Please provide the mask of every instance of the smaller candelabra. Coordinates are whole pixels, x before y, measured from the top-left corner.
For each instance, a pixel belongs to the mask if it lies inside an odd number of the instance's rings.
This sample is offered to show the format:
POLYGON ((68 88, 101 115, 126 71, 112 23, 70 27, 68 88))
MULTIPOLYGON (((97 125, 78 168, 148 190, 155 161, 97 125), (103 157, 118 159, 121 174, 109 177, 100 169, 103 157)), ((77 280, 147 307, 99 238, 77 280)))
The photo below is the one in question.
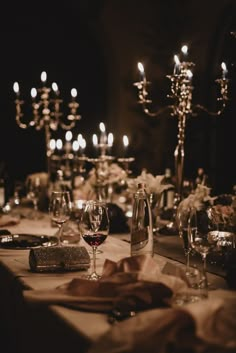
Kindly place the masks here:
MULTIPOLYGON (((229 81, 226 77, 227 73, 227 69, 226 65, 223 61, 221 65, 222 71, 222 77, 216 80, 216 82, 219 86, 220 90, 220 95, 217 99, 220 103, 220 107, 217 111, 213 112, 202 105, 198 104, 194 105, 192 102, 192 91, 193 93, 192 79, 193 75, 192 70, 195 65, 195 63, 184 60, 180 61, 178 55, 174 55, 174 60, 175 62, 173 74, 167 76, 171 83, 171 94, 167 97, 172 99, 173 104, 167 106, 156 111, 151 111, 152 100, 149 99, 148 87, 150 83, 146 78, 144 67, 140 61, 138 64, 138 69, 141 76, 139 82, 133 83, 138 89, 138 103, 141 104, 144 113, 152 117, 158 116, 167 110, 171 110, 171 115, 178 117, 178 142, 174 152, 175 164, 176 188, 178 198, 181 199, 182 195, 183 180, 184 160, 185 154, 184 145, 185 135, 186 119, 199 110, 205 111, 210 115, 218 116, 221 115, 228 101, 228 85, 229 81)), ((188 48, 185 44, 181 49, 183 55, 185 59, 188 52, 188 48)))
POLYGON ((24 115, 23 108, 24 101, 20 97, 20 90, 18 82, 14 82, 13 89, 16 94, 16 98, 15 102, 16 106, 16 121, 19 127, 23 129, 26 129, 31 127, 40 130, 44 129, 45 133, 45 142, 47 162, 47 170, 50 176, 51 168, 51 159, 52 151, 50 147, 51 131, 56 131, 59 127, 65 130, 69 130, 75 127, 76 121, 80 120, 81 116, 77 112, 79 104, 76 100, 77 95, 77 91, 74 87, 71 91, 71 100, 68 104, 69 112, 66 116, 62 113, 61 108, 63 101, 60 97, 58 86, 54 81, 51 87, 46 86, 47 75, 44 70, 41 74, 41 80, 42 84, 40 88, 31 88, 32 108, 32 117, 27 123, 22 120, 24 115))

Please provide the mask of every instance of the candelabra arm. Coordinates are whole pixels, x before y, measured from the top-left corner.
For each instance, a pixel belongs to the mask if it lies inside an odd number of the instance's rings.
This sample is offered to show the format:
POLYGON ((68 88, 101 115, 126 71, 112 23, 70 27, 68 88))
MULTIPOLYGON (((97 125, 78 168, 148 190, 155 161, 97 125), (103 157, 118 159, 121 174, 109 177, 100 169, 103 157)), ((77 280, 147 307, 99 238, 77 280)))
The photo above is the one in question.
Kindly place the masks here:
POLYGON ((156 117, 162 114, 166 111, 171 110, 173 110, 173 107, 170 105, 166 106, 162 108, 161 108, 155 112, 150 111, 149 108, 148 108, 146 103, 144 103, 146 102, 142 103, 142 108, 144 113, 149 116, 152 117, 156 117))

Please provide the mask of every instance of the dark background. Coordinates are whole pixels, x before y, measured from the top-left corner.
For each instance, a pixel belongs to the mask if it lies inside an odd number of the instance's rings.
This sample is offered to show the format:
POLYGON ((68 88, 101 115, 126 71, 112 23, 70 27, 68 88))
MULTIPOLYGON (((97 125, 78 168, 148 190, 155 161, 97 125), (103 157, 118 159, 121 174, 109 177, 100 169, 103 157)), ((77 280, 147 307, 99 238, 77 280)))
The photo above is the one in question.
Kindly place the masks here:
MULTIPOLYGON (((84 135, 88 144, 87 153, 92 154, 91 135, 98 132, 98 125, 101 120, 106 124, 107 130, 113 132, 115 139, 113 150, 114 155, 122 155, 122 135, 127 134, 130 140, 129 154, 135 157, 135 162, 132 166, 134 173, 139 174, 144 167, 153 174, 162 174, 166 168, 171 168, 174 174, 174 159, 173 154, 177 141, 177 119, 168 112, 156 118, 151 118, 145 115, 137 103, 137 92, 133 84, 139 77, 137 70, 137 61, 143 61, 148 79, 152 81, 151 90, 154 108, 158 109, 171 103, 167 96, 170 92, 170 85, 166 75, 173 73, 173 55, 179 53, 182 45, 187 44, 189 48, 189 60, 195 63, 193 83, 193 103, 204 105, 213 111, 217 111, 217 86, 214 80, 221 75, 220 65, 223 60, 228 66, 230 82, 230 101, 223 115, 219 117, 212 117, 205 113, 199 113, 197 117, 191 117, 187 122, 185 148, 185 177, 194 179, 198 167, 203 167, 208 175, 214 193, 231 192, 236 182, 235 140, 236 130, 236 40, 230 32, 236 30, 236 1, 223 0, 219 2, 202 0, 195 1, 121 0, 78 0, 55 2, 21 2, 6 4, 6 9, 0 12, 0 60, 1 66, 0 89, 0 119, 1 123, 0 144, 0 161, 5 165, 9 181, 23 180, 29 173, 46 170, 46 166, 43 133, 30 129, 24 130, 19 128, 15 121, 15 95, 12 88, 14 82, 18 81, 27 106, 31 105, 30 96, 30 88, 40 86, 40 73, 45 70, 48 76, 48 83, 57 82, 64 99, 68 102, 70 95, 70 89, 74 87, 78 89, 79 112, 83 117, 78 123, 75 131, 84 135)), ((29 118, 29 112, 26 108, 25 119, 29 118)))

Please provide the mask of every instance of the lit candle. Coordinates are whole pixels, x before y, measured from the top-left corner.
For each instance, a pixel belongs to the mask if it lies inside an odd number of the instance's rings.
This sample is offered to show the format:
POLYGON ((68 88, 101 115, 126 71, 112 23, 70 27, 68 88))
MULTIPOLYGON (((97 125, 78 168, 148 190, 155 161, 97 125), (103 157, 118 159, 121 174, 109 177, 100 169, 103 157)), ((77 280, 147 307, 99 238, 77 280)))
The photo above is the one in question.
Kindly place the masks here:
POLYGON ((226 62, 222 62, 221 64, 222 72, 222 78, 225 79, 226 79, 226 76, 228 72, 227 67, 225 63, 226 62))
POLYGON ((63 144, 61 139, 57 139, 56 142, 56 146, 57 150, 60 150, 58 151, 62 150, 63 144))
POLYGON ((65 145, 65 150, 67 153, 70 152, 71 148, 71 142, 73 135, 72 137, 72 132, 69 130, 68 130, 65 135, 66 144, 65 145))
POLYGON ((77 96, 77 90, 74 88, 71 89, 71 94, 72 98, 76 98, 77 96))
POLYGON ((187 76, 190 82, 192 79, 193 75, 192 71, 188 69, 186 73, 187 73, 187 76))
POLYGON ((143 82, 147 80, 146 79, 144 67, 142 63, 140 62, 138 62, 137 66, 140 73, 141 78, 141 82, 142 80, 143 82))
POLYGON ((99 125, 99 128, 101 132, 100 138, 100 142, 98 143, 102 144, 106 144, 107 140, 106 129, 105 125, 102 121, 99 125))
POLYGON ((82 154, 83 154, 86 147, 86 141, 84 138, 80 141, 80 145, 82 154))
POLYGON ((55 139, 50 139, 49 145, 49 149, 53 152, 55 151, 56 147, 56 143, 55 139))
POLYGON ((59 91, 58 86, 56 82, 53 82, 52 85, 52 89, 55 93, 57 96, 58 96, 60 92, 59 91))
POLYGON ((113 146, 114 138, 112 133, 109 133, 108 136, 108 146, 111 147, 113 146))
POLYGON ((47 74, 44 70, 41 74, 41 79, 42 83, 45 83, 47 79, 47 74))
POLYGON ((37 92, 36 88, 32 88, 31 91, 31 96, 34 100, 36 98, 37 94, 37 92))
POLYGON ((92 140, 94 147, 98 147, 98 138, 96 134, 93 134, 92 139, 92 140))
POLYGON ((78 152, 80 145, 79 147, 79 142, 76 140, 74 140, 72 144, 72 149, 74 153, 78 152))
POLYGON ((187 45, 183 45, 181 49, 181 51, 186 59, 188 52, 188 46, 187 45))
POLYGON ((18 82, 14 82, 13 86, 13 90, 17 96, 18 98, 20 93, 19 86, 18 82))
POLYGON ((129 140, 127 135, 124 135, 123 138, 124 154, 126 157, 128 147, 129 145, 129 140))
POLYGON ((180 61, 178 55, 174 55, 174 60, 175 64, 174 66, 174 70, 173 74, 175 75, 179 74, 180 65, 180 61))

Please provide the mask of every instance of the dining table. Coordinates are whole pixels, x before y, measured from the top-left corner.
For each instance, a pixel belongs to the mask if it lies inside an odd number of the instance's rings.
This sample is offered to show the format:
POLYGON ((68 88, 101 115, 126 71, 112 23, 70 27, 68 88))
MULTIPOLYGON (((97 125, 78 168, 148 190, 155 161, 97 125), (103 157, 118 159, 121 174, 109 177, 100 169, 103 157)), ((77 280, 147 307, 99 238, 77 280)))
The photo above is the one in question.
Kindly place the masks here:
MULTIPOLYGON (((150 336, 152 331, 147 325, 157 318, 161 318, 158 322, 164 324, 169 314, 180 315, 182 308, 153 308, 136 313, 124 320, 111 322, 107 313, 75 307, 66 301, 60 303, 46 300, 48 294, 78 278, 83 278, 90 270, 47 272, 36 272, 31 269, 29 263, 30 248, 9 248, 0 245, 0 277, 1 281, 0 290, 0 352, 5 353, 33 353, 52 352, 58 353, 129 352, 141 352, 144 344, 147 348, 144 352, 172 352, 171 348, 163 345, 165 338, 172 330, 172 326, 168 324, 163 332, 161 327, 154 337, 150 336), (37 300, 33 300, 35 292, 40 294, 37 300), (156 349, 149 345, 151 341, 155 344, 156 349), (130 344, 134 336, 137 343, 130 344), (153 337, 159 338, 158 345, 153 337), (127 344, 128 335, 131 339, 127 344)), ((219 318, 212 320, 221 324, 221 328, 214 325, 209 326, 209 318, 202 319, 206 326, 203 330, 213 332, 209 347, 215 347, 215 352, 236 352, 236 337, 232 333, 236 333, 236 291, 229 288, 224 276, 220 273, 215 273, 212 271, 208 273, 208 280, 213 286, 208 292, 208 298, 199 303, 189 304, 190 312, 194 317, 198 311, 202 311, 202 317, 209 308, 209 317, 221 313, 222 303, 231 304, 219 318), (221 337, 220 341, 213 342, 216 337, 221 337)), ((153 260, 163 274, 176 276, 185 269, 184 257, 172 256, 171 248, 182 250, 181 241, 178 236, 157 235, 154 238, 154 252, 153 260)), ((97 271, 101 274, 104 268, 104 263, 108 260, 116 263, 130 257, 130 233, 120 233, 118 234, 110 234, 104 242, 99 246, 100 250, 97 254, 97 271)), ((30 219, 26 216, 0 227, 0 231, 6 229, 12 234, 42 236, 55 236, 57 229, 52 223, 47 213, 42 213, 40 219, 30 219)), ((78 242, 70 246, 84 246, 89 252, 91 248, 82 238, 78 238, 78 242)), ((200 345, 199 340, 195 351, 200 353, 200 345)), ((185 329, 191 326, 187 319, 185 329)), ((177 320, 178 324, 182 320, 177 320)), ((205 334, 200 330, 200 334, 205 334)))

